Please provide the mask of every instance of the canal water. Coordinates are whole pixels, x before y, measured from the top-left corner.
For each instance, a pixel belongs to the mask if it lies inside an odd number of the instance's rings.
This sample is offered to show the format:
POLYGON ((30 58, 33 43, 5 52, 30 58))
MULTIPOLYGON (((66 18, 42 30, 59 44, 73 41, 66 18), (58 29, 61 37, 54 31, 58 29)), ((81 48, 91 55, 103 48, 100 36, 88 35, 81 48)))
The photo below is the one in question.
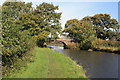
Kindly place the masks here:
POLYGON ((90 78, 118 78, 118 60, 119 58, 117 57, 120 57, 118 54, 110 53, 108 53, 96 51, 91 52, 83 50, 79 50, 67 49, 63 49, 63 47, 51 46, 53 47, 52 49, 59 52, 60 53, 64 54, 68 56, 78 64, 82 66, 83 66, 83 67, 86 71, 86 75, 90 78))

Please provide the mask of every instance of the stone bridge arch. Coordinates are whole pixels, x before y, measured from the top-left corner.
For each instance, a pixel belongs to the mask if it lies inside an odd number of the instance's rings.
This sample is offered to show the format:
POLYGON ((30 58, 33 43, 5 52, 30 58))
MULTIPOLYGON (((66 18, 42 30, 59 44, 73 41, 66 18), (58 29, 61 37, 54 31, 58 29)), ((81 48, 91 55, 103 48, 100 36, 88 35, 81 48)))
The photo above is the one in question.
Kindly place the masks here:
POLYGON ((63 43, 64 47, 64 49, 69 49, 78 48, 79 46, 79 44, 74 42, 73 43, 73 39, 65 39, 61 38, 63 39, 57 39, 57 41, 59 41, 63 43))
POLYGON ((64 46, 63 45, 64 49, 68 49, 68 44, 64 41, 58 41, 61 42, 64 46))

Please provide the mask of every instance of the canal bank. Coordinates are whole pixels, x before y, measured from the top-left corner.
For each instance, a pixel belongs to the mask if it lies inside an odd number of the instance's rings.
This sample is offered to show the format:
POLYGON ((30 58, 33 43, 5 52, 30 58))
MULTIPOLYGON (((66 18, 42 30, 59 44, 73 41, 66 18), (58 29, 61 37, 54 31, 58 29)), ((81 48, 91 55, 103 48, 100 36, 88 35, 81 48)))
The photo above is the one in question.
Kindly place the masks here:
MULTIPOLYGON (((48 48, 41 48, 37 47, 32 51, 35 57, 35 60, 33 62, 26 64, 28 65, 24 68, 23 66, 21 69, 22 70, 17 70, 9 75, 10 76, 4 76, 4 78, 88 78, 85 75, 85 70, 81 67, 83 66, 78 66, 75 62, 70 59, 70 58, 63 54, 61 54, 48 48)), ((23 62, 24 64, 24 61, 23 62)))
POLYGON ((119 69, 118 64, 118 60, 120 57, 118 54, 110 53, 103 52, 97 51, 93 51, 91 52, 83 50, 79 50, 67 49, 63 49, 63 47, 52 46, 53 48, 53 50, 60 52, 58 53, 66 54, 68 56, 78 64, 83 66, 86 71, 87 71, 86 74, 89 78, 116 78, 120 77, 118 75, 118 67, 119 69))

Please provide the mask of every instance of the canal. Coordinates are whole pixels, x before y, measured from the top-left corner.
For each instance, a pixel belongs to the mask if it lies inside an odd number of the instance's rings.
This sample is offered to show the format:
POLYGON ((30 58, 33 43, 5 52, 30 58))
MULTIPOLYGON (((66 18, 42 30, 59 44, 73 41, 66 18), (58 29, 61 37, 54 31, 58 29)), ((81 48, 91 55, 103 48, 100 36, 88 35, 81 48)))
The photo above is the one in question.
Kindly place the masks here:
POLYGON ((96 51, 88 52, 90 51, 81 50, 67 49, 63 49, 63 47, 53 46, 52 45, 52 49, 59 52, 60 53, 64 54, 68 56, 78 64, 82 66, 83 66, 83 67, 86 71, 86 75, 90 78, 118 78, 118 57, 120 57, 118 54, 110 53, 108 53, 96 51))

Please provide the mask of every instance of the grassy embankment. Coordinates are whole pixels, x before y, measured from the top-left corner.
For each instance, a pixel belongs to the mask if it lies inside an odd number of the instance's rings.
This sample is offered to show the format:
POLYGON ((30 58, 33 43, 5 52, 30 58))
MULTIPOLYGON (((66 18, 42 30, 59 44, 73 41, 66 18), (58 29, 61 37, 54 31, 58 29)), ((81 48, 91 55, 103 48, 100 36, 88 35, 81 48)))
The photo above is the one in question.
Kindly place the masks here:
POLYGON ((6 78, 85 78, 87 77, 83 74, 85 74, 85 70, 82 70, 84 69, 80 66, 79 66, 68 57, 63 54, 61 54, 55 51, 51 50, 48 48, 40 48, 36 47, 33 51, 33 52, 35 56, 35 61, 31 63, 28 63, 26 68, 19 70, 15 72, 10 75, 5 77, 6 78))

